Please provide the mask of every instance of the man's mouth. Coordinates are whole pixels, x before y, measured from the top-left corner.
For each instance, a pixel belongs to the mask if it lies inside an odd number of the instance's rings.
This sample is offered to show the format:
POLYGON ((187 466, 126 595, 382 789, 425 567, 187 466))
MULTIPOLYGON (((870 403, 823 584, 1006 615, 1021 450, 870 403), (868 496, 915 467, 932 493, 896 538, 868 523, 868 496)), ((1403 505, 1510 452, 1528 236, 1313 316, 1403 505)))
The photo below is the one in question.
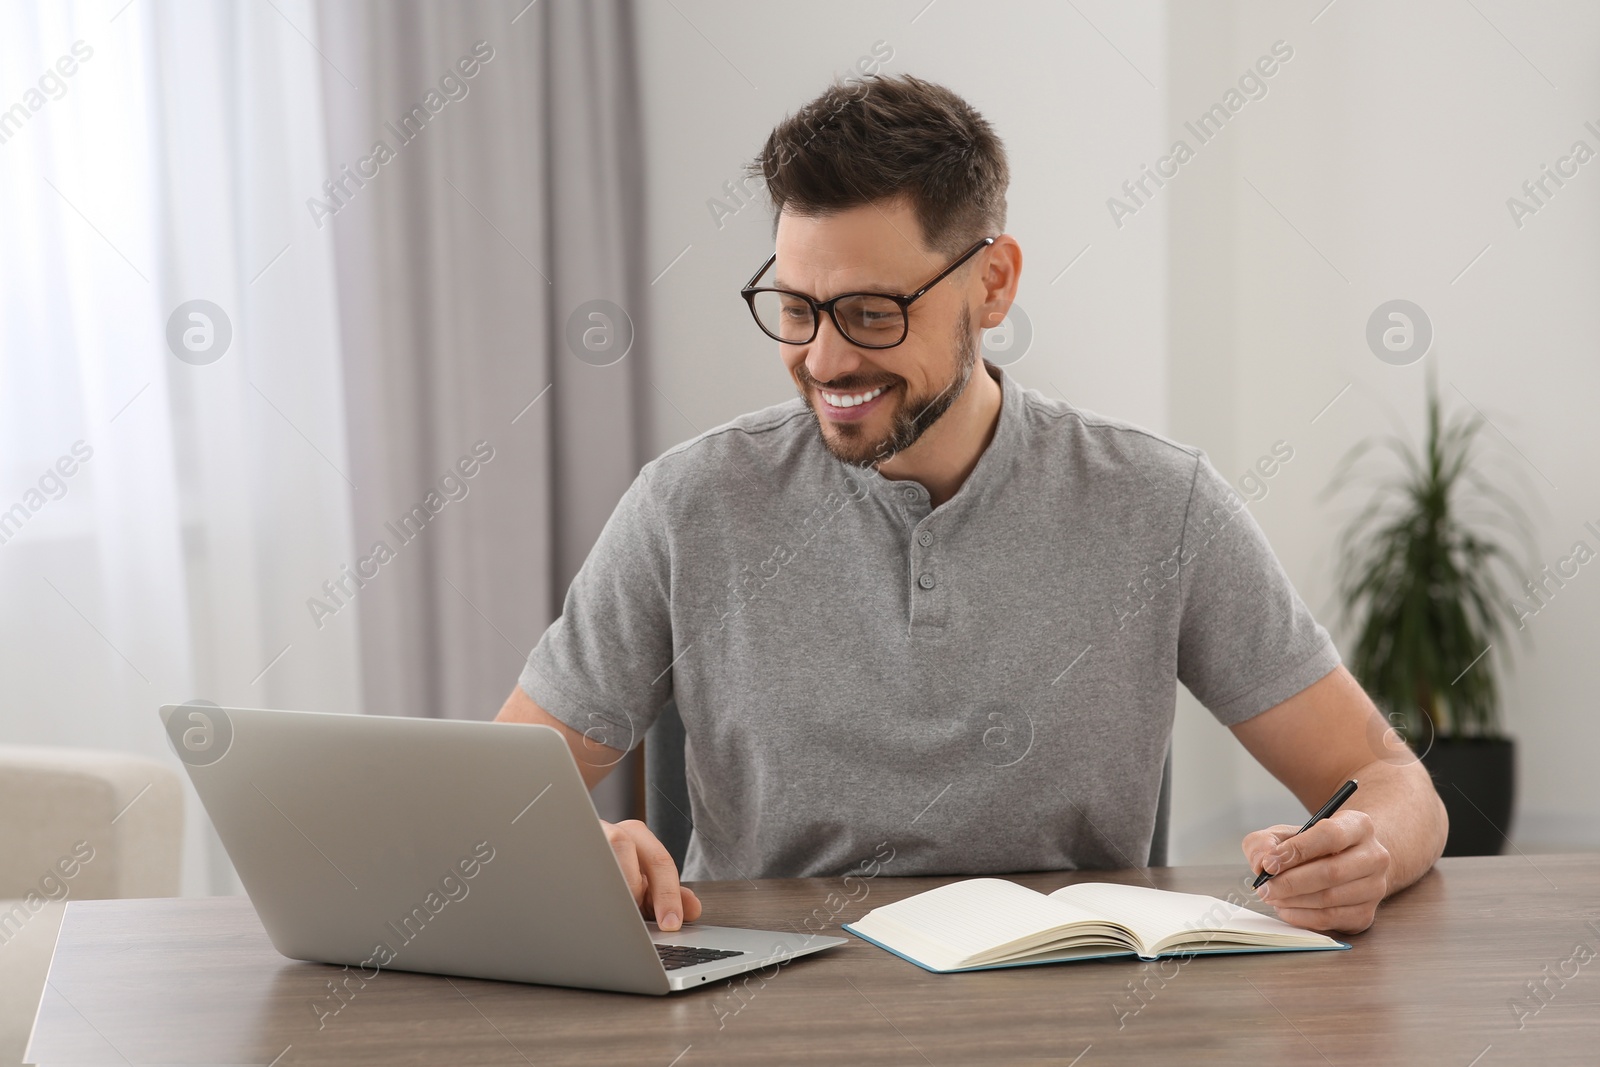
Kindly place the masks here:
POLYGON ((846 393, 817 389, 817 394, 823 402, 821 406, 825 414, 831 419, 838 421, 853 421, 863 418, 880 405, 881 399, 889 387, 880 386, 870 390, 851 393, 846 393))

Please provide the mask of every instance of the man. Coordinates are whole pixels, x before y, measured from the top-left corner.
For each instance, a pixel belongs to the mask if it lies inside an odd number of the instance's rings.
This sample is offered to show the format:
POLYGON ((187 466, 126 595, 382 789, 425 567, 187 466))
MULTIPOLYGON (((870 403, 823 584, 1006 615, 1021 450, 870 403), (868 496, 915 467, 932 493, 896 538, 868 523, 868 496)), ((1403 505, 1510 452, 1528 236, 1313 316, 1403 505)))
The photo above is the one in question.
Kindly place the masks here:
MULTIPOLYGON (((1423 875, 1443 849, 1446 816, 1425 770, 1383 747, 1384 723, 1290 584, 1250 514, 1201 452, 1045 397, 976 358, 978 333, 1003 321, 1021 277, 1021 247, 1003 231, 1009 168, 990 124, 951 91, 910 76, 835 86, 775 129, 754 164, 775 203, 775 255, 743 291, 757 325, 775 341, 801 398, 745 416, 672 449, 646 466, 620 502, 498 718, 553 726, 566 737, 590 788, 640 739, 669 699, 684 719, 694 834, 683 871, 688 879, 839 874, 891 848, 890 874, 974 874, 1046 869, 1127 867, 1147 863, 1179 679, 1310 809, 1352 776, 1361 787, 1344 809, 1297 838, 1287 823, 1248 834, 1241 847, 1252 868, 1276 873, 1259 892, 1288 923, 1350 933, 1370 926, 1379 901, 1423 875)), ((641 908, 669 931, 702 912, 665 849, 641 822, 605 827, 641 908)))

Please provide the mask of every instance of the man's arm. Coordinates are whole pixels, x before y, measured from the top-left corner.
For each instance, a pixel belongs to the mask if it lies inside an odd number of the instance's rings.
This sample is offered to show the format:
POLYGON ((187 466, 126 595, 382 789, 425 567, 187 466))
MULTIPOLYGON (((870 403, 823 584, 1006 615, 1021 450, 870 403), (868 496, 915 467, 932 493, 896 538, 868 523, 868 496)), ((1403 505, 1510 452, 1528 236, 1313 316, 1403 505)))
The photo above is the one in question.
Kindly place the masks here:
POLYGON ((1246 835, 1241 846, 1253 869, 1274 874, 1257 892, 1286 922, 1309 929, 1358 932, 1372 925, 1378 902, 1426 874, 1443 850, 1448 826, 1445 810, 1423 765, 1395 736, 1356 680, 1341 666, 1291 698, 1230 728, 1247 750, 1313 812, 1347 779, 1359 779, 1359 789, 1339 812, 1290 840, 1298 826, 1278 825, 1246 835))
POLYGON ((603 745, 579 732, 553 716, 538 704, 518 685, 513 690, 496 716, 495 721, 549 726, 557 730, 564 738, 575 759, 586 787, 592 791, 625 756, 625 752, 603 745))
MULTIPOLYGON (((662 930, 678 930, 682 921, 693 921, 701 916, 702 905, 693 891, 679 884, 677 868, 669 852, 642 821, 628 820, 614 824, 600 821, 634 898, 646 916, 654 918, 662 930)), ((551 726, 563 736, 575 759, 586 787, 592 790, 627 753, 598 743, 543 710, 518 684, 507 699, 494 721, 551 726)))

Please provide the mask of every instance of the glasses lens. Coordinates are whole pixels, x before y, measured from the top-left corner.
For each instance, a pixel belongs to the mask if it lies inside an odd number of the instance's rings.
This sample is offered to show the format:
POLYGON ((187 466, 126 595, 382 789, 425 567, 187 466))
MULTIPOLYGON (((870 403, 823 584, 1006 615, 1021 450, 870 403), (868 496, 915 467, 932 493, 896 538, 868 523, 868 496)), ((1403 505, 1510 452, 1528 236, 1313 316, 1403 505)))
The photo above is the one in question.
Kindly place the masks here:
POLYGON ((856 344, 881 347, 897 344, 904 338, 907 327, 906 314, 899 304, 885 297, 870 295, 854 295, 841 300, 835 306, 836 318, 845 335, 856 344))
POLYGON ((767 290, 755 294, 752 304, 758 322, 767 333, 780 340, 792 343, 804 343, 810 340, 815 330, 815 316, 811 305, 797 296, 779 291, 767 290))

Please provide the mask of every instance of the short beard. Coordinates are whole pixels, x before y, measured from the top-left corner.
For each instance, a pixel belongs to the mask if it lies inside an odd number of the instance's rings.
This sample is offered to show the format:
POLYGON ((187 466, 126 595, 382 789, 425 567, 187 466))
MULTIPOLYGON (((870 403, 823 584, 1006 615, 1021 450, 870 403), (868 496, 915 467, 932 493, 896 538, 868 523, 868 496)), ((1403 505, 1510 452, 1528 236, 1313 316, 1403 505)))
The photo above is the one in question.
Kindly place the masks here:
POLYGON ((896 409, 889 432, 877 440, 867 439, 861 426, 855 423, 835 424, 836 439, 830 439, 815 408, 809 392, 802 390, 802 397, 811 413, 823 444, 836 458, 846 463, 866 468, 874 468, 912 447, 929 428, 941 418, 964 392, 977 362, 978 345, 972 329, 969 309, 963 308, 953 335, 953 350, 958 354, 958 365, 955 373, 945 387, 931 397, 908 398, 896 409))

